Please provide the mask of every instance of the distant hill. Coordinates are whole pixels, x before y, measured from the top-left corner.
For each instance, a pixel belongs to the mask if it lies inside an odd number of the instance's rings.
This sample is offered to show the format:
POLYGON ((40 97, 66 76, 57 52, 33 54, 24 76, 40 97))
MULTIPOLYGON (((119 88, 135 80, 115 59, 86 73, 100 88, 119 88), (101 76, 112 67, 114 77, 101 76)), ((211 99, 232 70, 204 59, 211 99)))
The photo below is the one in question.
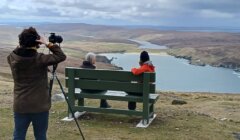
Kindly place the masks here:
MULTIPOLYGON (((41 33, 48 37, 50 32, 56 32, 56 34, 62 35, 64 39, 64 43, 68 44, 75 42, 75 45, 79 44, 92 44, 102 42, 101 44, 108 43, 121 44, 134 45, 138 44, 127 39, 132 39, 148 41, 155 44, 168 46, 166 47, 170 48, 166 51, 170 54, 178 57, 189 58, 192 64, 207 64, 229 68, 236 69, 240 69, 240 33, 209 32, 189 31, 172 31, 160 30, 156 27, 157 28, 150 28, 146 26, 114 26, 98 25, 94 25, 79 23, 46 23, 42 24, 33 24, 41 33)), ((26 27, 27 25, 21 26, 21 24, 17 27, 4 25, 0 26, 0 43, 1 47, 6 46, 17 46, 17 35, 21 32, 22 28, 20 27, 26 27)), ((164 29, 169 29, 167 28, 161 27, 164 29)), ((114 52, 117 50, 115 48, 114 52)))

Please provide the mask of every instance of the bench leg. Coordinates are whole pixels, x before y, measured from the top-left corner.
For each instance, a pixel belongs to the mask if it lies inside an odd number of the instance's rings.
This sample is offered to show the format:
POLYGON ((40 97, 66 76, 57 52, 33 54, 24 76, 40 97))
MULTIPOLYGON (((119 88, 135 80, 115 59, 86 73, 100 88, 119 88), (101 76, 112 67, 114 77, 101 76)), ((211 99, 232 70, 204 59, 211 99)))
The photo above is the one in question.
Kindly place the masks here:
POLYGON ((149 110, 151 111, 149 111, 151 115, 151 116, 148 117, 153 118, 154 116, 154 104, 151 104, 149 110))
POLYGON ((136 127, 141 128, 147 128, 156 117, 156 114, 154 114, 152 118, 149 118, 149 122, 147 124, 147 120, 144 120, 144 119, 139 122, 136 127))
POLYGON ((149 117, 144 117, 143 120, 142 124, 143 122, 143 125, 148 125, 149 123, 149 117))
MULTIPOLYGON (((149 119, 154 117, 154 104, 152 103, 149 104, 149 109, 148 113, 145 114, 143 119, 144 121, 143 120, 144 125, 150 124, 149 123, 149 119)), ((146 110, 146 112, 147 112, 147 111, 146 110)))
MULTIPOLYGON (((71 112, 69 108, 68 109, 68 117, 67 117, 62 120, 69 121, 73 120, 73 117, 71 112)), ((86 111, 78 112, 80 111, 75 111, 73 112, 75 117, 78 118, 84 114, 86 113, 86 111)), ((80 106, 84 106, 84 98, 80 98, 79 100, 78 98, 78 105, 80 106)))
MULTIPOLYGON (((80 98, 79 100, 78 98, 78 106, 84 106, 84 98, 80 98)), ((73 117, 71 112, 69 108, 68 109, 68 117, 71 118, 73 117)), ((74 113, 76 118, 76 114, 78 111, 75 112, 74 110, 74 113)), ((85 112, 84 111, 84 113, 85 113, 85 112)), ((77 116, 78 116, 78 115, 77 114, 77 116)))
MULTIPOLYGON (((68 116, 62 119, 62 121, 73 121, 74 119, 72 114, 68 106, 68 116)), ((73 112, 76 119, 77 118, 78 118, 86 113, 86 111, 78 112, 80 111, 75 111, 73 112)), ((78 100, 78 105, 84 105, 84 99, 80 100, 78 100)))
POLYGON ((143 123, 146 124, 150 123, 149 122, 149 115, 150 111, 149 106, 150 105, 149 102, 144 103, 146 104, 143 103, 143 121, 144 119, 143 123))
MULTIPOLYGON (((76 111, 74 114, 75 118, 79 118, 80 117, 86 113, 86 111, 80 112, 76 111)), ((72 121, 75 119, 73 118, 71 112, 70 114, 69 112, 68 117, 63 118, 62 121, 72 121)))
POLYGON ((150 106, 146 107, 147 106, 143 107, 143 118, 138 124, 136 127, 147 128, 154 119, 155 119, 156 115, 155 113, 154 115, 154 105, 153 103, 149 103, 149 105, 150 106))
POLYGON ((68 109, 68 118, 72 118, 73 117, 71 112, 69 108, 68 109))

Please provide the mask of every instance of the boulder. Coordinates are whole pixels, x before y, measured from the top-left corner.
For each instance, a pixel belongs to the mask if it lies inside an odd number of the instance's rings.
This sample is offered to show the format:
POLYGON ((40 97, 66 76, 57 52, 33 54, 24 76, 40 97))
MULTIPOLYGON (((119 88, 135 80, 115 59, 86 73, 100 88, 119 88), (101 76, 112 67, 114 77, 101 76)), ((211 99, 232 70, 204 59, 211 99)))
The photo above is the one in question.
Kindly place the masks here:
POLYGON ((172 101, 172 105, 180 105, 187 104, 187 102, 183 100, 176 100, 176 99, 172 101))

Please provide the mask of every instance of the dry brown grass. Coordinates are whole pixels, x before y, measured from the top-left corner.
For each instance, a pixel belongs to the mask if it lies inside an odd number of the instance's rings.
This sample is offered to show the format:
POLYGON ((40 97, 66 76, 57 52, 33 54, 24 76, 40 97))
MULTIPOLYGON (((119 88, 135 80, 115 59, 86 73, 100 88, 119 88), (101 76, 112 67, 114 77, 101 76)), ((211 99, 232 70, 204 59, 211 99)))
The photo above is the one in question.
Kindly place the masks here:
MULTIPOLYGON (((153 122, 147 129, 135 128, 141 117, 130 116, 109 114, 93 113, 87 113, 78 120, 85 136, 89 140, 100 140, 104 139, 117 140, 123 139, 136 140, 150 140, 154 139, 158 140, 183 140, 188 139, 197 140, 201 139, 222 140, 230 139, 234 140, 235 135, 233 133, 240 132, 239 123, 236 119, 229 120, 221 121, 217 116, 221 114, 223 115, 231 112, 233 116, 239 116, 239 101, 240 95, 195 93, 173 93, 169 92, 167 93, 160 93, 160 100, 156 103, 155 110, 157 114, 157 118, 153 122), (171 105, 172 99, 182 99, 189 103, 185 105, 171 105), (236 107, 234 111, 227 107, 236 107)), ((48 139, 53 140, 57 139, 64 140, 74 140, 80 137, 74 122, 62 122, 61 119, 65 117, 67 113, 67 107, 65 102, 54 102, 51 110, 48 134, 48 139)), ((10 106, 10 99, 8 103, 0 107, 1 117, 1 124, 0 128, 1 130, 0 137, 6 140, 11 139, 13 128, 12 110, 10 106)), ((110 104, 114 107, 127 108, 127 103, 125 102, 110 101, 110 104)), ((99 100, 87 100, 87 105, 99 106, 99 100)), ((27 140, 33 139, 33 130, 30 128, 27 135, 27 140)), ((8 95, 4 95, 6 100, 8 95)), ((137 108, 141 108, 140 103, 137 108)))

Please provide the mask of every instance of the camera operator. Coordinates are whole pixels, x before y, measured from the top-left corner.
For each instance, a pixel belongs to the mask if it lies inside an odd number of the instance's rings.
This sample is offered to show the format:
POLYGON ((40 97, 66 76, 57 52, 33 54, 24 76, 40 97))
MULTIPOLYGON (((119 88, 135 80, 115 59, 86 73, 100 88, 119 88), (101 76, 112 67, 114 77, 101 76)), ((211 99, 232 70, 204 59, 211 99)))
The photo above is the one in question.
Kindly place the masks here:
POLYGON ((14 103, 13 103, 15 127, 13 136, 15 140, 25 140, 26 133, 31 122, 34 130, 34 135, 36 140, 46 140, 47 138, 46 133, 47 135, 49 112, 51 105, 51 97, 49 93, 48 84, 48 76, 47 74, 48 70, 48 66, 57 64, 65 60, 66 56, 58 45, 51 43, 47 43, 37 32, 35 28, 31 27, 23 30, 19 35, 19 46, 14 50, 10 54, 7 58, 9 64, 11 68, 12 73, 14 82, 14 103), (53 53, 49 54, 38 53, 37 50, 41 44, 45 45, 53 53))

